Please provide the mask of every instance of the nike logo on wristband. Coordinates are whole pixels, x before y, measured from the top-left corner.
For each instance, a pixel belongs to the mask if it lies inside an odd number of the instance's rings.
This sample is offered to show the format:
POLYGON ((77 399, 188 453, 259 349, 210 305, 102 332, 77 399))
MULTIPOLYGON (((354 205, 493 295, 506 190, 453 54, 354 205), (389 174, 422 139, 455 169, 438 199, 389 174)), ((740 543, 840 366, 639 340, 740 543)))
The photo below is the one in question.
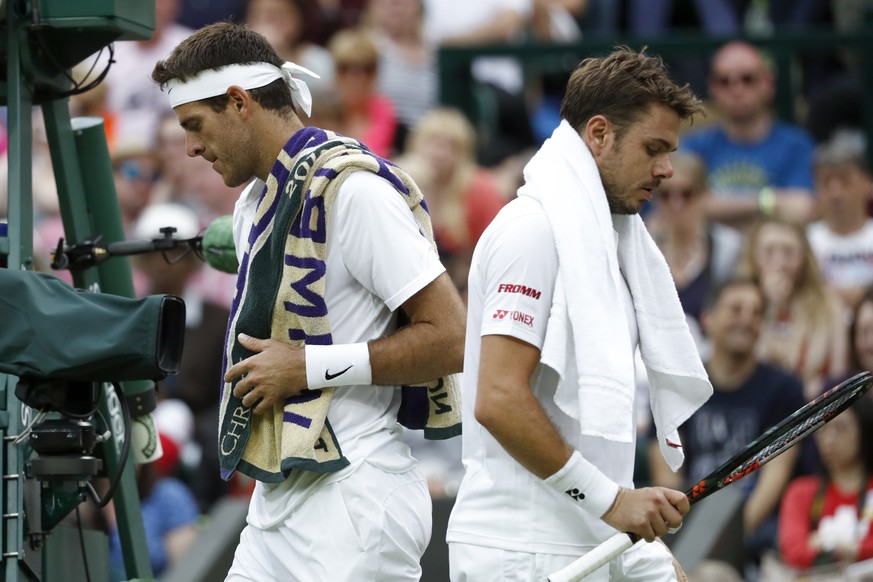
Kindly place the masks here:
POLYGON ((330 373, 327 369, 324 376, 326 381, 329 381, 334 379, 342 375, 351 369, 352 365, 350 365, 350 366, 343 370, 337 373, 333 374, 330 373))

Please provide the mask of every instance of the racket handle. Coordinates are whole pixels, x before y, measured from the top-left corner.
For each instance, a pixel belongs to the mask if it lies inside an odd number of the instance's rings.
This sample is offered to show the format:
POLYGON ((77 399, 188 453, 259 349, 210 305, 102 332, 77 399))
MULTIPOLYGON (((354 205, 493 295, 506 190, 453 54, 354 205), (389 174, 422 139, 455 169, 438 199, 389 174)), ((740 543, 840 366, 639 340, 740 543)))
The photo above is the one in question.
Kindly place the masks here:
POLYGON ((562 569, 551 574, 548 578, 548 582, 577 582, 595 571, 614 558, 633 546, 635 541, 628 533, 617 533, 578 559, 562 569))

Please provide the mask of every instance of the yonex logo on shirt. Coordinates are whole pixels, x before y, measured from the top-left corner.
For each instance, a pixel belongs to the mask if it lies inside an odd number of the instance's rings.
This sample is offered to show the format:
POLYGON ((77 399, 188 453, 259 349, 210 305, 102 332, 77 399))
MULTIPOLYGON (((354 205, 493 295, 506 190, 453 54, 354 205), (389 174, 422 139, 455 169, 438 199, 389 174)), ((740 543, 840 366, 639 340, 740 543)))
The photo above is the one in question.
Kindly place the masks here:
POLYGON ((498 293, 513 293, 522 294, 533 298, 539 300, 541 295, 541 292, 535 289, 523 285, 515 284, 499 284, 498 289, 498 293))
POLYGON ((508 311, 510 310, 497 309, 492 316, 493 319, 504 319, 508 317, 513 320, 524 324, 530 327, 533 327, 534 316, 516 310, 508 311))

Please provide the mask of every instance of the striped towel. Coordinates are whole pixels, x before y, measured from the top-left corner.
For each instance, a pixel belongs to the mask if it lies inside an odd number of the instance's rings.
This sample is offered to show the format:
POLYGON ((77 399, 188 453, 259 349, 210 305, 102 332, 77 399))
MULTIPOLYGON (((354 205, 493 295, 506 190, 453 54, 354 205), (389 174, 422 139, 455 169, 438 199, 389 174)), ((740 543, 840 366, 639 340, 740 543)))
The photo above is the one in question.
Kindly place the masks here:
MULTIPOLYGON (((432 225, 421 193, 411 179, 395 165, 374 155, 357 141, 315 128, 306 128, 308 140, 296 156, 289 155, 294 137, 283 149, 261 195, 240 268, 226 337, 223 370, 252 354, 235 340, 241 331, 253 337, 270 337, 296 346, 333 344, 324 292, 327 231, 332 204, 345 178, 354 171, 368 170, 388 180, 404 198, 423 231, 433 243, 432 225)), ((274 406, 273 412, 254 416, 233 393, 235 382, 222 384, 219 429, 219 452, 222 478, 229 480, 236 470, 265 483, 285 480, 294 468, 318 472, 333 472, 349 465, 326 417, 334 389, 307 390, 286 400, 283 406, 274 406)), ((423 429, 425 438, 442 439, 460 434, 460 397, 456 379, 452 376, 417 386, 402 386, 402 402, 397 420, 410 428, 423 429)))

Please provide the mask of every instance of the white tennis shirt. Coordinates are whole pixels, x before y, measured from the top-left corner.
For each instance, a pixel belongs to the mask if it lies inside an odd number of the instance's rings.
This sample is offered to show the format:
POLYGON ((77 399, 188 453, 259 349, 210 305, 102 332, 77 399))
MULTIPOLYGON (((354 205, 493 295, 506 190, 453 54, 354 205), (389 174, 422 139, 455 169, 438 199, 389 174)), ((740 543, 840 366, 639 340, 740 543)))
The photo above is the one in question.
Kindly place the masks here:
MULTIPOLYGON (((367 341, 388 335, 396 329, 396 309, 445 271, 429 241, 425 238, 402 196, 384 179, 365 170, 351 173, 339 189, 331 210, 327 242, 325 299, 334 343, 343 344, 367 341)), ((401 391, 389 386, 348 386, 335 388, 327 416, 345 457, 352 465, 336 473, 322 474, 300 471, 278 485, 257 482, 250 506, 248 522, 256 527, 266 528, 280 522, 318 486, 344 478, 356 469, 363 460, 391 472, 404 471, 414 466, 415 461, 402 437, 402 428, 396 421, 401 391)), ((237 251, 240 257, 252 223, 252 216, 263 184, 257 181, 242 193, 235 210, 235 220, 242 219, 242 228, 234 234, 237 251)))
MULTIPOLYGON (((577 555, 614 534, 615 530, 587 513, 514 460, 474 417, 482 336, 495 334, 514 337, 541 349, 545 336, 558 264, 553 234, 547 218, 538 202, 522 196, 505 206, 482 236, 472 258, 468 290, 468 313, 464 372, 462 377, 463 397, 463 460, 466 472, 450 519, 447 540, 523 552, 577 555)), ((531 378, 531 388, 562 437, 607 476, 622 486, 632 488, 636 443, 620 443, 600 438, 582 436, 578 423, 558 409, 553 400, 558 378, 553 370, 538 364, 531 378)), ((639 338, 629 289, 624 285, 624 313, 614 314, 628 321, 631 344, 613 348, 634 351, 639 338)), ((570 289, 567 300, 574 300, 570 289)))

